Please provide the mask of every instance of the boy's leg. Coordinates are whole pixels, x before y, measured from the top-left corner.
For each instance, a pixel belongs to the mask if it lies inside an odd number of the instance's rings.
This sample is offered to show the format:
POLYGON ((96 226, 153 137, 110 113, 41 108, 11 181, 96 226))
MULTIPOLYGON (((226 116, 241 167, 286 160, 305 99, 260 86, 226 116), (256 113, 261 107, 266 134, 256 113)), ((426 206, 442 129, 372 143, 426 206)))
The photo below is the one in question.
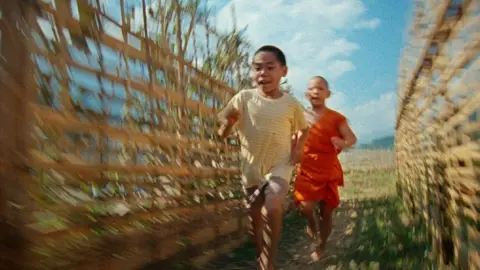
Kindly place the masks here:
POLYGON ((281 178, 271 178, 269 184, 265 190, 265 198, 264 207, 262 211, 267 220, 263 236, 264 238, 264 245, 260 259, 261 269, 272 270, 275 264, 278 246, 281 234, 283 214, 283 201, 288 193, 289 187, 288 181, 281 178))
POLYGON ((301 215, 305 217, 308 221, 307 230, 306 232, 309 237, 314 238, 315 238, 319 230, 317 219, 315 215, 315 211, 314 211, 316 204, 314 201, 301 201, 299 207, 301 215))
MULTIPOLYGON (((264 194, 260 194, 251 207, 249 211, 249 215, 251 230, 256 248, 256 257, 258 261, 263 248, 263 231, 265 226, 265 222, 264 218, 262 214, 262 210, 264 202, 264 194)), ((257 188, 257 186, 253 186, 255 187, 246 188, 246 193, 247 197, 251 195, 257 188)))
POLYGON ((321 202, 319 205, 321 217, 322 219, 320 223, 319 230, 320 228, 320 243, 318 248, 320 252, 321 251, 325 248, 326 243, 332 231, 333 221, 333 213, 334 209, 324 202, 321 202))

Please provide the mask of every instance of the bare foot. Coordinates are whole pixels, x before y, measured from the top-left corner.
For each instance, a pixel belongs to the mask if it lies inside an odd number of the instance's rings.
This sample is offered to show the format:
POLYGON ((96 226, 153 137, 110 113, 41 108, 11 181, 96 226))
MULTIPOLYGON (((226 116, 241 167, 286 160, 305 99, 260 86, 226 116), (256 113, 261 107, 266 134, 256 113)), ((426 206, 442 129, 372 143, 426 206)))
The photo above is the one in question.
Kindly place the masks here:
POLYGON ((312 260, 315 262, 321 259, 321 258, 324 253, 325 249, 325 245, 321 240, 316 247, 314 252, 311 255, 312 260))
POLYGON ((315 239, 315 235, 310 227, 310 226, 307 225, 306 230, 305 228, 305 232, 309 238, 310 237, 311 239, 315 239))

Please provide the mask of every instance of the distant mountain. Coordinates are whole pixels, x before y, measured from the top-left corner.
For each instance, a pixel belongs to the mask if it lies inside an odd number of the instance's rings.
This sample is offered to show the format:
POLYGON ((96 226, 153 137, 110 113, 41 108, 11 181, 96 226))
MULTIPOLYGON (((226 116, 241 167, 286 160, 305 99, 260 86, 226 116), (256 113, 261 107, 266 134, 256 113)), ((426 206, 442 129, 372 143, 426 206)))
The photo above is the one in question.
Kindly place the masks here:
POLYGON ((370 143, 366 144, 361 144, 356 147, 356 148, 363 149, 393 149, 394 147, 394 141, 395 139, 393 135, 389 136, 387 136, 372 140, 370 143))

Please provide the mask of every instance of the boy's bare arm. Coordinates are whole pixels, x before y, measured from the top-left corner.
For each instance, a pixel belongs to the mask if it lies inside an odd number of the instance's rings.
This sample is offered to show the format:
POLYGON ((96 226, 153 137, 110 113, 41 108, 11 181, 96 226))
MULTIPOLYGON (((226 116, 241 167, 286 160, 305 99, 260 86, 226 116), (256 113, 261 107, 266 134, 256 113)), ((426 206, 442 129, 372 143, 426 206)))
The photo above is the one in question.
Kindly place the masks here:
POLYGON ((304 128, 306 129, 300 130, 297 134, 297 142, 296 149, 304 150, 303 149, 304 145, 308 134, 309 128, 304 128))
POLYGON ((224 138, 228 137, 232 130, 232 125, 226 124, 222 124, 219 129, 218 131, 218 135, 224 138))
POLYGON ((337 137, 334 137, 331 139, 333 144, 338 148, 341 149, 349 148, 355 145, 357 140, 356 136, 349 126, 346 122, 343 122, 339 127, 339 131, 342 136, 344 139, 343 140, 337 137))
POLYGON ((225 138, 226 137, 231 133, 232 129, 232 128, 239 119, 240 115, 240 114, 237 110, 232 108, 226 114, 226 121, 223 123, 222 124, 218 131, 218 133, 220 136, 225 138))
POLYGON ((304 146, 308 133, 309 128, 306 128, 301 130, 296 133, 296 139, 295 144, 293 148, 291 160, 293 165, 294 165, 298 164, 301 160, 303 155, 303 150, 304 146))

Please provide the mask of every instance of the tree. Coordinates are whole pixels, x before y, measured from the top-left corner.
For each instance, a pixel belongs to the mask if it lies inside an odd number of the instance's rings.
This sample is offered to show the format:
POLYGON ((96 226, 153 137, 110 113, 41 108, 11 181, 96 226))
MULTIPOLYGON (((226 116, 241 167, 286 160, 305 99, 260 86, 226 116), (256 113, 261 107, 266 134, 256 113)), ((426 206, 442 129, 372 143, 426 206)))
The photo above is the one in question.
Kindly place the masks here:
MULTIPOLYGON (((155 8, 157 11, 149 10, 149 14, 155 20, 157 32, 156 41, 164 50, 162 61, 168 61, 167 54, 172 53, 183 59, 189 59, 194 66, 235 88, 245 88, 250 84, 249 67, 249 50, 251 46, 249 41, 245 35, 246 28, 238 29, 236 23, 236 16, 234 7, 232 7, 233 29, 226 33, 221 33, 211 21, 211 11, 206 4, 198 0, 159 0, 155 8), (198 36, 196 30, 203 30, 205 36, 198 36)), ((165 71, 166 80, 168 85, 178 89, 184 89, 183 84, 185 80, 183 65, 179 63, 178 72, 165 71)))
POLYGON ((236 15, 234 5, 231 10, 233 23, 233 28, 230 32, 222 34, 217 32, 215 33, 217 38, 216 51, 215 53, 208 56, 204 70, 208 70, 217 78, 228 83, 234 87, 239 89, 247 87, 250 83, 249 68, 249 61, 250 57, 249 52, 251 45, 245 34, 247 28, 238 29, 236 23, 236 15))

